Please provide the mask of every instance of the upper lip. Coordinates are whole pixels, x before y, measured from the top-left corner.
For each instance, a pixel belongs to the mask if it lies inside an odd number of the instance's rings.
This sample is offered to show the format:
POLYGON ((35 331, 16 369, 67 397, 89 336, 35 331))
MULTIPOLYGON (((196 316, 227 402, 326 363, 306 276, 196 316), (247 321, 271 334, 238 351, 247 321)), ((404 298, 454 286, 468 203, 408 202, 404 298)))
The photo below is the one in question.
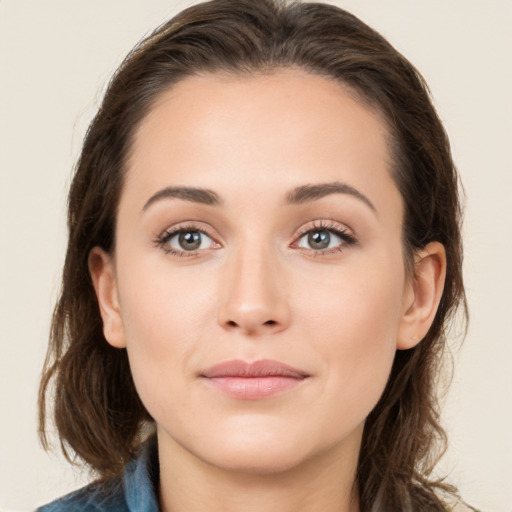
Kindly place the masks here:
POLYGON ((262 377, 269 377, 276 376, 301 379, 307 377, 307 373, 275 360, 260 360, 249 363, 242 360, 229 360, 215 365, 200 373, 201 377, 210 378, 235 377, 245 377, 249 378, 262 377))

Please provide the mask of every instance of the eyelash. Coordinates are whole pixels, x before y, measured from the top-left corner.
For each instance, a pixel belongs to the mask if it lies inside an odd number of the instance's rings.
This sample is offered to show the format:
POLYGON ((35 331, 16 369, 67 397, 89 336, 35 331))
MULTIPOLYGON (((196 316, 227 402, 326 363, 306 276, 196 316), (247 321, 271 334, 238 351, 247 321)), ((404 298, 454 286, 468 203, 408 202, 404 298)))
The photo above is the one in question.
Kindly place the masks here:
POLYGON ((293 245, 297 244, 304 236, 311 232, 318 231, 324 231, 335 235, 341 239, 343 243, 333 248, 316 250, 312 249, 302 249, 308 252, 312 251, 315 257, 327 254, 331 254, 344 251, 348 247, 357 245, 357 239, 350 233, 348 229, 341 227, 337 224, 330 222, 323 221, 316 221, 300 230, 296 240, 293 245))
MULTIPOLYGON (((331 233, 342 239, 343 243, 333 248, 327 249, 312 249, 298 248, 306 252, 312 252, 315 256, 340 252, 351 246, 357 245, 357 239, 345 229, 336 224, 323 221, 317 221, 312 224, 300 230, 295 240, 291 246, 296 246, 303 237, 309 233, 315 231, 323 231, 331 233)), ((195 224, 187 224, 168 229, 155 239, 155 245, 160 248, 166 253, 178 257, 190 257, 197 256, 201 250, 190 251, 180 250, 176 250, 168 244, 175 236, 188 231, 197 232, 208 236, 216 245, 221 246, 207 230, 195 224)))
POLYGON ((214 241, 218 245, 214 238, 206 229, 195 224, 186 224, 167 229, 155 240, 155 245, 160 248, 166 253, 178 257, 184 257, 184 258, 196 256, 201 251, 180 251, 173 248, 169 244, 173 237, 182 233, 190 231, 193 232, 198 232, 206 235, 214 241))

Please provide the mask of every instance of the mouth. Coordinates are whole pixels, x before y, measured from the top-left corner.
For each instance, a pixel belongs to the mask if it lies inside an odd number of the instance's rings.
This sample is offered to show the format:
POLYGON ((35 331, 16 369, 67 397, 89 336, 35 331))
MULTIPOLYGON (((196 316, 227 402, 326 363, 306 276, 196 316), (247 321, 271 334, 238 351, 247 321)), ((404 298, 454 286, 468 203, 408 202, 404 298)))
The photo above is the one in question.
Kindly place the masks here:
POLYGON ((200 377, 209 385, 231 397, 244 400, 258 400, 266 398, 296 387, 305 381, 310 375, 280 362, 271 360, 261 360, 250 363, 240 360, 230 360, 214 366, 200 373, 200 377))

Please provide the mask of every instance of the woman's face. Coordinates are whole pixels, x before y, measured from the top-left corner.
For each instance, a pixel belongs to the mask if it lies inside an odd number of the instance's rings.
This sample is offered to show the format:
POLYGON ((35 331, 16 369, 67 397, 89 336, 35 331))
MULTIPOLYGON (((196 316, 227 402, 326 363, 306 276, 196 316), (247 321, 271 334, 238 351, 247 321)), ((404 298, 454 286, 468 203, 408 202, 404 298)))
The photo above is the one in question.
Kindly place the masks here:
POLYGON ((363 423, 385 387, 397 347, 402 342, 404 319, 413 302, 412 288, 405 276, 402 247, 402 199, 391 177, 391 163, 385 126, 376 113, 366 108, 337 83, 296 69, 263 76, 242 77, 207 75, 188 78, 163 94, 137 131, 119 206, 116 230, 116 248, 111 261, 106 254, 97 281, 107 340, 117 347, 126 347, 138 393, 158 426, 160 447, 225 469, 260 472, 279 471, 328 454, 358 453, 363 423))

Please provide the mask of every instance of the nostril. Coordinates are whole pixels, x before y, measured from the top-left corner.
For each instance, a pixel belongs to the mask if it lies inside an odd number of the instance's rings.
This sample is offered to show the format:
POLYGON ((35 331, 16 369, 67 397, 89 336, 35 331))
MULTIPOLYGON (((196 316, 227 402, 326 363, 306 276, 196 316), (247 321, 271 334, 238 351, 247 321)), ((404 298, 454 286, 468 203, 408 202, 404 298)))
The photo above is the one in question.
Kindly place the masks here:
POLYGON ((269 320, 265 322, 264 325, 275 325, 276 323, 277 322, 273 320, 269 320))
POLYGON ((231 320, 226 323, 231 327, 236 327, 237 325, 237 323, 231 320))

